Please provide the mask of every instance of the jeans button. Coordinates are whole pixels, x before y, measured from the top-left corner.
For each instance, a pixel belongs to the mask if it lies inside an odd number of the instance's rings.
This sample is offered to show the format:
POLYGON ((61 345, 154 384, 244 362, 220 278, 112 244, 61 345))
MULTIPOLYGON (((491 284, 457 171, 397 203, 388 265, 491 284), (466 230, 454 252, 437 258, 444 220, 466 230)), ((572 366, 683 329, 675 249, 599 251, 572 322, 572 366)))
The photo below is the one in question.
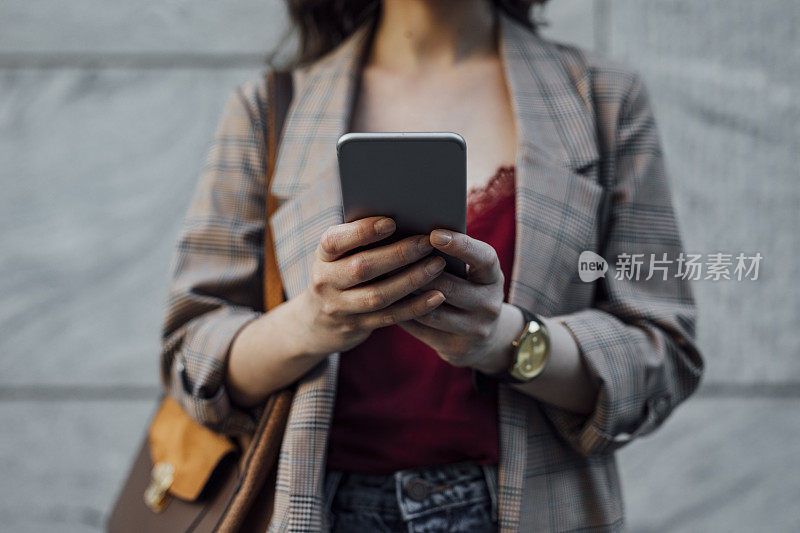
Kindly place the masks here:
POLYGON ((414 501, 421 502, 427 498, 431 491, 429 483, 420 477, 412 477, 406 483, 405 490, 408 496, 414 501))

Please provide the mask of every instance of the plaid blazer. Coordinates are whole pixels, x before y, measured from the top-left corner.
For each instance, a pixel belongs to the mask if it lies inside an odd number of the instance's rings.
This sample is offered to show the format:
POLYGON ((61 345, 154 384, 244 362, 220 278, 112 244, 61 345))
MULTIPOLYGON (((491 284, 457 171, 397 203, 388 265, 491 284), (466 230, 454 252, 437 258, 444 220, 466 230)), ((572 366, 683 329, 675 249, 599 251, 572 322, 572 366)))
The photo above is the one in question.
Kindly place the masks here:
MULTIPOLYGON (((516 201, 516 249, 508 300, 544 316, 560 316, 575 337, 588 370, 600 387, 596 407, 589 416, 577 416, 501 385, 498 403, 500 428, 499 523, 501 531, 603 531, 623 528, 623 504, 614 450, 660 425, 677 404, 697 388, 704 365, 695 344, 695 307, 688 283, 681 279, 639 281, 614 279, 614 257, 621 253, 678 255, 681 249, 656 127, 646 93, 639 76, 610 62, 546 40, 504 16, 501 20, 501 50, 518 130, 516 201), (597 212, 603 191, 599 178, 604 176, 613 198, 605 256, 610 264, 604 299, 594 300, 592 284, 579 281, 577 264, 581 250, 597 250, 597 212)), ((232 406, 224 386, 225 359, 236 332, 261 314, 261 274, 265 205, 264 143, 256 109, 256 95, 266 96, 262 79, 239 86, 228 101, 177 246, 163 336, 162 371, 166 388, 194 418, 219 432, 232 433, 253 430, 253 414, 232 406)), ((295 96, 288 114, 271 191, 280 199, 279 209, 270 214, 278 261, 288 299, 305 290, 315 247, 325 228, 343 221, 335 144, 347 125, 362 53, 368 41, 368 28, 361 28, 331 54, 294 73, 295 96)), ((300 379, 280 454, 275 509, 269 532, 310 532, 328 529, 321 503, 327 439, 336 391, 339 354, 335 352, 300 379)))

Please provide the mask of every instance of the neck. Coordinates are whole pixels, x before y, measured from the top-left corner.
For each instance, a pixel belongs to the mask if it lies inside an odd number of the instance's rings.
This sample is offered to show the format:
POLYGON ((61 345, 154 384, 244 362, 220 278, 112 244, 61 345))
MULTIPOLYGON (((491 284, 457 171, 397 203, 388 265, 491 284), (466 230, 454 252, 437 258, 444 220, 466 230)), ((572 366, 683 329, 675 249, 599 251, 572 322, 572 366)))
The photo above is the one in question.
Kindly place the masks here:
POLYGON ((370 60, 370 65, 400 71, 411 71, 445 67, 469 59, 497 55, 494 8, 489 0, 383 0, 380 19, 377 27, 370 60))

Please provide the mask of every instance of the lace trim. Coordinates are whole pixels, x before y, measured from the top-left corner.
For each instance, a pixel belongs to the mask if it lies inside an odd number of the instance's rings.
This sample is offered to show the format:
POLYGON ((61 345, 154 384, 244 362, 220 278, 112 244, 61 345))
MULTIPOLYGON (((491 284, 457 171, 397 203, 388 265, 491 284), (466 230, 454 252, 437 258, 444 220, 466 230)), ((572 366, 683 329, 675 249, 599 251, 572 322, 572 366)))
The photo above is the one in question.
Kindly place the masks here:
POLYGON ((467 197, 467 209, 475 213, 479 213, 488 209, 497 204, 500 199, 515 193, 515 167, 512 165, 499 167, 495 174, 490 178, 488 182, 482 185, 477 185, 470 188, 467 197))

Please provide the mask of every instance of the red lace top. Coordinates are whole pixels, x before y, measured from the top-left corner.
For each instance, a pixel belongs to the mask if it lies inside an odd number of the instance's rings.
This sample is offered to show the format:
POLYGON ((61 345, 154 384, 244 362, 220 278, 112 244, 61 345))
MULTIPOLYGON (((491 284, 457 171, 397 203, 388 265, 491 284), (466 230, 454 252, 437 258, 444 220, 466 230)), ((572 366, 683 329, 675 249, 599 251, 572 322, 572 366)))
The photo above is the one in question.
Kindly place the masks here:
MULTIPOLYGON (((480 464, 497 464, 499 449, 497 400, 496 387, 487 396, 474 390, 470 368, 456 368, 443 361, 434 350, 397 326, 376 329, 366 341, 341 356, 338 387, 329 442, 327 464, 328 468, 367 473, 383 474, 406 468, 437 465, 470 459, 480 464)), ((514 167, 501 167, 485 186, 469 190, 467 212, 467 234, 490 244, 496 249, 505 278, 505 289, 507 297, 513 259, 515 238, 514 167)))

